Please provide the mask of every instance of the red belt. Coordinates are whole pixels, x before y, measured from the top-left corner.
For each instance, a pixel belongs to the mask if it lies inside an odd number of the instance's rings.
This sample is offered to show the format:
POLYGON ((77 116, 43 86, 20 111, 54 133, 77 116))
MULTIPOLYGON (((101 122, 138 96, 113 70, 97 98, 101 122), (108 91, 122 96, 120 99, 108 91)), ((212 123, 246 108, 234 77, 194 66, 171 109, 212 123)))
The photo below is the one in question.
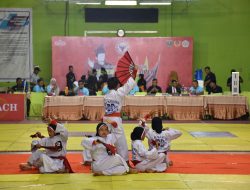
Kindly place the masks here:
POLYGON ((110 114, 104 116, 111 117, 121 117, 121 113, 120 112, 117 112, 110 114))
POLYGON ((142 162, 137 160, 132 160, 132 162, 134 165, 135 167, 138 163, 142 162))
POLYGON ((56 159, 63 160, 63 163, 65 167, 69 172, 70 173, 74 173, 71 167, 69 162, 66 157, 62 156, 54 157, 56 156, 51 156, 51 158, 56 159))

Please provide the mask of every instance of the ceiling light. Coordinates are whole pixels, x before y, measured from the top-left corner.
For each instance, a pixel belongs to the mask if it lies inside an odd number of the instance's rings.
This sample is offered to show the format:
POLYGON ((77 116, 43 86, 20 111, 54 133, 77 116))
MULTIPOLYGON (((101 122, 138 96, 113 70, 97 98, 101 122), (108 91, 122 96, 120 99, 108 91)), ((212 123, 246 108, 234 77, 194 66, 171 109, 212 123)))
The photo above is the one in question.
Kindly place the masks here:
POLYGON ((74 3, 78 5, 101 5, 101 0, 69 0, 70 3, 74 3))
POLYGON ((140 1, 140 3, 138 4, 143 5, 171 5, 171 0, 165 1, 162 0, 160 1, 161 0, 157 1, 153 0, 155 1, 151 0, 145 0, 143 1, 144 0, 140 1))
POLYGON ((137 1, 136 0, 132 1, 126 0, 128 1, 124 0, 119 0, 121 1, 117 0, 112 1, 114 0, 106 0, 105 3, 105 5, 137 5, 137 1))
POLYGON ((75 4, 80 5, 101 5, 101 2, 78 2, 75 4))

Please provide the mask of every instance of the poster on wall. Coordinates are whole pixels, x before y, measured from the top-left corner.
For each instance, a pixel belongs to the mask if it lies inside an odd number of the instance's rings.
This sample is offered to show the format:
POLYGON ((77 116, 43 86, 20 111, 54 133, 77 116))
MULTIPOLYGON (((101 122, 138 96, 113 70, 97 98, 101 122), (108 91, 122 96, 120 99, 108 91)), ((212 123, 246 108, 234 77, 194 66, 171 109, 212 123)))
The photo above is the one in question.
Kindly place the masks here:
POLYGON ((0 50, 0 81, 15 81, 16 78, 19 77, 26 79, 30 78, 32 67, 32 9, 18 9, 20 8, 12 9, 6 9, 0 8, 0 45, 1 43, 0 50))
POLYGON ((113 76, 118 61, 124 54, 127 50, 129 52, 135 64, 139 65, 139 70, 138 74, 143 74, 147 82, 147 86, 150 86, 154 78, 158 78, 158 83, 162 88, 163 91, 165 91, 170 81, 171 75, 178 75, 179 83, 185 86, 190 86, 192 82, 193 43, 193 39, 190 37, 121 37, 123 38, 115 37, 61 37, 57 36, 52 38, 52 74, 57 80, 61 89, 63 89, 66 85, 66 75, 68 72, 68 66, 73 65, 77 80, 80 80, 81 76, 84 75, 88 76, 88 72, 95 68, 97 71, 99 76, 102 67, 106 69, 109 76, 113 76))

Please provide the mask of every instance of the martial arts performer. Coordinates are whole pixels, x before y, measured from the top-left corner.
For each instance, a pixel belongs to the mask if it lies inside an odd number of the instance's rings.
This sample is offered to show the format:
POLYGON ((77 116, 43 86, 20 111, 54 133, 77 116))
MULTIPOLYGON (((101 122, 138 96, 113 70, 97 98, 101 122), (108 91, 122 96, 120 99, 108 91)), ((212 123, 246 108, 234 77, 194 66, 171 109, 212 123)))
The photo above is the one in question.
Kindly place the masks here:
POLYGON ((47 129, 49 137, 45 137, 39 132, 38 132, 33 135, 31 135, 32 139, 37 137, 41 139, 39 140, 32 141, 31 148, 32 153, 27 162, 28 163, 21 163, 20 165, 20 169, 23 170, 27 170, 32 169, 32 167, 38 168, 41 174, 42 173, 73 173, 73 172, 68 161, 66 157, 66 146, 68 138, 68 132, 66 128, 55 120, 52 120, 48 125, 47 129), (44 151, 38 149, 43 148, 44 148, 44 151))
MULTIPOLYGON (((109 91, 104 97, 105 116, 103 117, 103 121, 106 122, 114 122, 118 124, 116 125, 112 125, 111 129, 110 130, 112 134, 114 134, 115 137, 117 141, 116 141, 115 145, 117 149, 117 153, 129 163, 127 142, 125 137, 124 130, 122 124, 121 111, 124 97, 129 94, 129 92, 133 89, 136 84, 136 83, 133 77, 129 78, 125 84, 121 87, 119 87, 119 80, 115 77, 113 77, 108 79, 108 87, 109 91)), ((136 76, 137 68, 137 66, 134 71, 134 72, 133 76, 136 76)))
POLYGON ((166 169, 166 163, 163 162, 165 158, 165 154, 163 153, 158 153, 157 149, 155 148, 154 148, 149 151, 146 149, 142 141, 144 140, 146 134, 145 129, 144 127, 138 126, 140 127, 135 127, 132 133, 131 132, 132 148, 132 161, 138 171, 151 173, 156 172, 164 172, 166 169))
POLYGON ((120 155, 116 154, 116 147, 112 145, 115 144, 117 140, 114 135, 109 133, 109 128, 107 124, 105 123, 100 123, 97 125, 96 132, 96 136, 94 137, 86 138, 82 141, 82 145, 85 149, 90 151, 91 156, 93 160, 91 167, 94 176, 105 175, 122 175, 128 173, 134 173, 134 170, 129 168, 126 162, 120 155))
POLYGON ((146 134, 146 136, 148 139, 149 146, 149 150, 154 149, 152 148, 157 148, 158 152, 159 153, 163 153, 166 155, 166 159, 163 161, 167 163, 167 166, 169 166, 173 165, 173 163, 168 157, 168 153, 170 149, 171 141, 175 139, 176 139, 182 135, 182 132, 178 130, 170 128, 163 128, 162 121, 162 119, 158 117, 153 117, 151 125, 152 129, 149 129, 146 134))

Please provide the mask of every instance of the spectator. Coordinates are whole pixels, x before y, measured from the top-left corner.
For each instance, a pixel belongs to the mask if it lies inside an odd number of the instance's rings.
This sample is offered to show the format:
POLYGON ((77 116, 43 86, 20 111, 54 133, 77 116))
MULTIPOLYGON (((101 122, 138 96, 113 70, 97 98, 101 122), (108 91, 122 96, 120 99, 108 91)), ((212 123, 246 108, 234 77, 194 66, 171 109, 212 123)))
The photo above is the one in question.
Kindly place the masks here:
POLYGON ((192 82, 192 86, 190 87, 189 92, 193 95, 203 95, 204 93, 204 91, 202 87, 200 86, 199 85, 197 80, 193 80, 192 82))
POLYGON ((44 80, 41 78, 39 79, 38 79, 37 83, 33 88, 33 92, 45 92, 44 84, 44 80))
POLYGON ((146 85, 147 83, 145 79, 144 78, 144 74, 139 74, 139 79, 137 83, 138 87, 139 87, 139 91, 142 92, 146 91, 147 89, 146 85))
MULTIPOLYGON (((11 93, 18 92, 26 92, 27 94, 28 90, 28 85, 25 81, 18 77, 17 79, 16 77, 16 85, 12 87, 10 91, 11 93)), ((27 95, 26 98, 26 109, 27 107, 26 112, 26 113, 29 118, 30 108, 31 101, 30 100, 30 96, 27 95)))
POLYGON ((161 87, 157 85, 158 81, 155 77, 152 81, 152 86, 151 86, 147 89, 147 93, 150 94, 162 93, 162 91, 161 87))
POLYGON ((205 66, 205 70, 206 76, 204 82, 204 86, 206 87, 206 91, 208 92, 211 91, 210 88, 210 83, 213 82, 216 84, 216 78, 215 74, 210 71, 210 67, 208 65, 206 68, 205 66))
POLYGON ((87 82, 89 91, 89 95, 96 95, 97 89, 98 89, 97 86, 97 76, 96 78, 97 73, 96 69, 92 69, 92 71, 89 76, 87 82))
POLYGON ((35 66, 32 74, 31 75, 31 82, 30 80, 31 89, 33 89, 33 88, 37 83, 38 79, 40 79, 39 74, 39 73, 41 70, 39 66, 35 66))
POLYGON ((73 89, 73 84, 75 80, 76 82, 76 78, 75 75, 73 71, 73 67, 71 64, 69 67, 69 71, 66 76, 67 84, 68 89, 71 90, 73 89))
POLYGON ((109 89, 107 83, 104 83, 102 89, 102 95, 106 95, 109 91, 109 89))
POLYGON ((137 91, 138 92, 139 92, 139 88, 136 84, 133 89, 129 92, 129 95, 135 95, 137 91))
POLYGON ((103 84, 106 83, 107 83, 108 77, 108 75, 106 69, 102 67, 101 70, 101 75, 99 77, 98 85, 98 89, 102 90, 103 84))
POLYGON ((60 92, 59 86, 58 86, 55 78, 52 78, 50 81, 50 83, 47 87, 47 94, 50 96, 58 96, 60 92))
POLYGON ((215 84, 217 83, 214 82, 210 82, 210 91, 208 91, 208 94, 215 93, 222 93, 223 92, 221 87, 215 84))
POLYGON ((84 87, 85 83, 85 81, 81 80, 78 81, 78 86, 79 86, 76 92, 76 95, 83 96, 89 96, 89 90, 88 89, 84 87))
POLYGON ((166 90, 166 93, 171 94, 181 94, 181 90, 178 86, 178 82, 176 80, 172 80, 171 82, 171 86, 170 84, 169 86, 166 90))
MULTIPOLYGON (((227 85, 230 89, 231 92, 232 90, 232 75, 227 79, 227 85)), ((241 88, 240 83, 243 83, 243 80, 241 76, 239 76, 239 93, 241 93, 241 88)), ((237 72, 235 71, 237 70, 233 69, 232 68, 231 73, 232 74, 232 72, 237 72)))

